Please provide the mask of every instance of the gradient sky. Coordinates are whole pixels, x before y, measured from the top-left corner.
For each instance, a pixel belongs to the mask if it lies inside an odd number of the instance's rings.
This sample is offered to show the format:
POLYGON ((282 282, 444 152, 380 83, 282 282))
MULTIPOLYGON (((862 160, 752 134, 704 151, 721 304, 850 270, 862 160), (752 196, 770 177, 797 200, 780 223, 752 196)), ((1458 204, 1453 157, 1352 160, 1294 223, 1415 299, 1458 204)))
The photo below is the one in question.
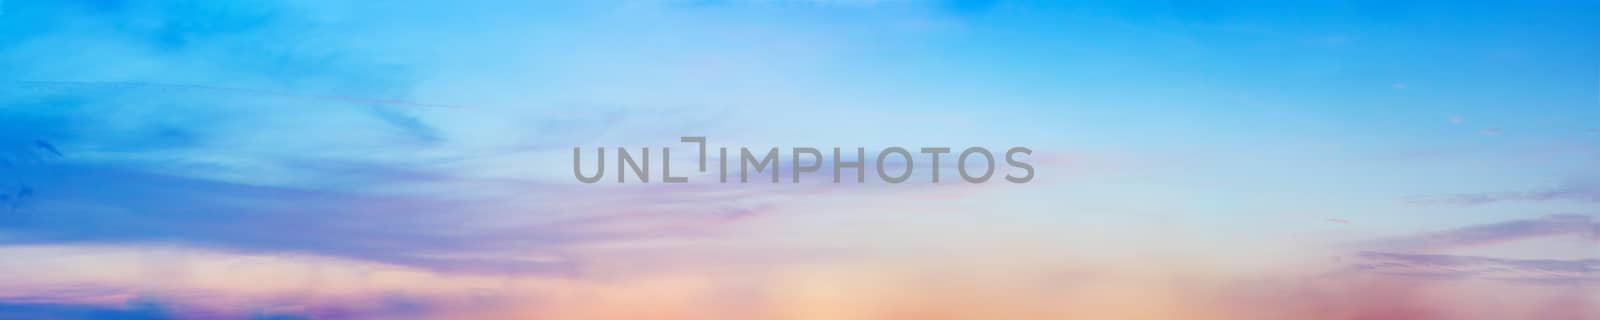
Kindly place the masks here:
POLYGON ((6 1, 0 9, 0 319, 837 319, 1596 319, 1600 308, 1600 2, 1574 1, 1381 3, 1376 1, 1079 3, 986 1, 598 1, 585 3, 254 1, 6 1), (680 136, 707 136, 711 147, 944 147, 1033 148, 1034 182, 963 184, 948 170, 937 185, 918 178, 906 184, 717 184, 712 176, 692 176, 689 185, 581 183, 571 176, 571 147, 674 147, 675 166, 690 168, 693 153, 680 136))

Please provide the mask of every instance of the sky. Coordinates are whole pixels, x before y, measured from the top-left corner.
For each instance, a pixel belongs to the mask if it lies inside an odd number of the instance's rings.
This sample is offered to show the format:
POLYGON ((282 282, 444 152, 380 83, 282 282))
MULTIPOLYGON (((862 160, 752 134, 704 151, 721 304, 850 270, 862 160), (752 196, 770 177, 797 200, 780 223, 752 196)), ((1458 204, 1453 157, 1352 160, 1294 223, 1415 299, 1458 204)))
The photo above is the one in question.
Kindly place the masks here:
POLYGON ((1595 319, 1600 310, 1600 3, 1585 1, 1260 2, 828 1, 347 2, 341 1, 0 1, 0 319, 1595 319), (716 183, 715 174, 694 172, 694 146, 678 139, 702 135, 710 148, 778 149, 783 160, 797 147, 864 149, 940 147, 1030 148, 1034 180, 1018 185, 997 178, 1018 171, 1001 165, 996 180, 976 185, 957 179, 949 153, 939 183, 930 182, 926 156, 890 166, 915 168, 907 183, 830 183, 831 164, 800 183, 716 183), (691 183, 581 183, 572 174, 574 147, 662 151, 666 147, 691 183))

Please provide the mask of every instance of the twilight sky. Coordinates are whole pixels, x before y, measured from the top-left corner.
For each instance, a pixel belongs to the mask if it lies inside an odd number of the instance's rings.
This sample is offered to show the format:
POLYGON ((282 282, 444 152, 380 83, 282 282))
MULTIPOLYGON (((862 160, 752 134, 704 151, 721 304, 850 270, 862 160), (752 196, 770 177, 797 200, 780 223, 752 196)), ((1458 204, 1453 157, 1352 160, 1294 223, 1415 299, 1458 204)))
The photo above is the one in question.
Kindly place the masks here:
POLYGON ((0 319, 1593 319, 1600 316, 1600 29, 1600 2, 1574 1, 1378 3, 1374 1, 1082 3, 983 1, 737 1, 445 2, 7 0, 0 10, 0 319), (940 183, 927 182, 926 157, 913 160, 916 178, 900 183, 831 184, 829 166, 803 183, 715 183, 715 176, 692 174, 688 184, 580 183, 572 175, 571 148, 673 147, 674 172, 693 173, 694 152, 680 136, 706 136, 710 147, 791 148, 922 147, 1031 147, 1032 183, 993 182, 962 183, 945 155, 940 183))

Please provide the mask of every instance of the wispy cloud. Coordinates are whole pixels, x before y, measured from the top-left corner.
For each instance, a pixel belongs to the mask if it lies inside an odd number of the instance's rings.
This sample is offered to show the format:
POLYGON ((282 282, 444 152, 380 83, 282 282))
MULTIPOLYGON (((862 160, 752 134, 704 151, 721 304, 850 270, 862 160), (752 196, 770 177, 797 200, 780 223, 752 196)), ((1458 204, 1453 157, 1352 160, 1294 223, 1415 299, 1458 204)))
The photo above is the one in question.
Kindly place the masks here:
POLYGON ((1451 278, 1466 278, 1560 284, 1573 284, 1590 282, 1600 280, 1600 259, 1563 260, 1555 259, 1510 259, 1470 256, 1394 253, 1376 252, 1363 252, 1358 255, 1363 260, 1351 266, 1356 270, 1381 274, 1426 277, 1451 278))
POLYGON ((1490 204, 1502 202, 1576 201, 1581 202, 1600 202, 1600 184, 1587 181, 1582 181, 1562 185, 1545 190, 1509 192, 1475 193, 1443 195, 1417 196, 1410 197, 1405 200, 1413 204, 1426 205, 1445 205, 1466 206, 1490 204))
POLYGON ((349 191, 329 191, 252 185, 138 172, 125 169, 63 164, 55 166, 51 178, 38 181, 39 196, 36 205, 0 219, 0 230, 6 233, 0 244, 96 244, 169 243, 250 252, 300 252, 430 268, 445 271, 571 273, 578 262, 564 259, 530 261, 523 257, 541 255, 561 257, 568 246, 598 242, 688 236, 717 231, 719 226, 760 215, 771 200, 759 190, 749 191, 724 186, 676 187, 657 185, 578 188, 533 182, 477 182, 455 178, 399 174, 366 178, 376 185, 425 187, 434 182, 474 188, 479 197, 453 192, 408 192, 396 195, 364 193, 372 185, 348 186, 349 191), (463 217, 502 219, 488 224, 461 221, 463 217), (703 203, 731 203, 708 207, 703 203))
POLYGON ((1384 239, 1363 243, 1358 247, 1365 248, 1344 264, 1344 272, 1409 277, 1427 280, 1487 280, 1537 284, 1586 285, 1600 279, 1600 258, 1558 259, 1536 259, 1447 254, 1440 254, 1435 252, 1460 251, 1512 242, 1561 237, 1573 237, 1583 241, 1600 245, 1600 223, 1590 216, 1574 215, 1552 215, 1540 218, 1513 220, 1384 239))
POLYGON ((1600 223, 1590 216, 1578 215, 1552 215, 1541 218, 1516 220, 1488 224, 1476 225, 1416 235, 1386 239, 1368 243, 1371 247, 1394 251, 1428 251, 1488 245, 1512 241, 1546 237, 1571 236, 1600 241, 1600 223))

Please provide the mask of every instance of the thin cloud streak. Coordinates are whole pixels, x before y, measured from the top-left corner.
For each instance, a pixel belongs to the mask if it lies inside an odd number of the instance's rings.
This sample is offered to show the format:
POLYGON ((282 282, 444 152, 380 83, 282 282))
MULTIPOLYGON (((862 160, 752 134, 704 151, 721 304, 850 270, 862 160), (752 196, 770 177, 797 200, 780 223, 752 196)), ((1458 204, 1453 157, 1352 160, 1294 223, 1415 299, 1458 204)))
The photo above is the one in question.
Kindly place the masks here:
POLYGON ((1483 246, 1530 239, 1552 237, 1570 236, 1593 241, 1600 241, 1600 224, 1592 216, 1578 215, 1551 215, 1540 218, 1515 220, 1487 224, 1468 226, 1453 229, 1374 241, 1365 244, 1369 247, 1385 250, 1408 251, 1435 251, 1483 246))

